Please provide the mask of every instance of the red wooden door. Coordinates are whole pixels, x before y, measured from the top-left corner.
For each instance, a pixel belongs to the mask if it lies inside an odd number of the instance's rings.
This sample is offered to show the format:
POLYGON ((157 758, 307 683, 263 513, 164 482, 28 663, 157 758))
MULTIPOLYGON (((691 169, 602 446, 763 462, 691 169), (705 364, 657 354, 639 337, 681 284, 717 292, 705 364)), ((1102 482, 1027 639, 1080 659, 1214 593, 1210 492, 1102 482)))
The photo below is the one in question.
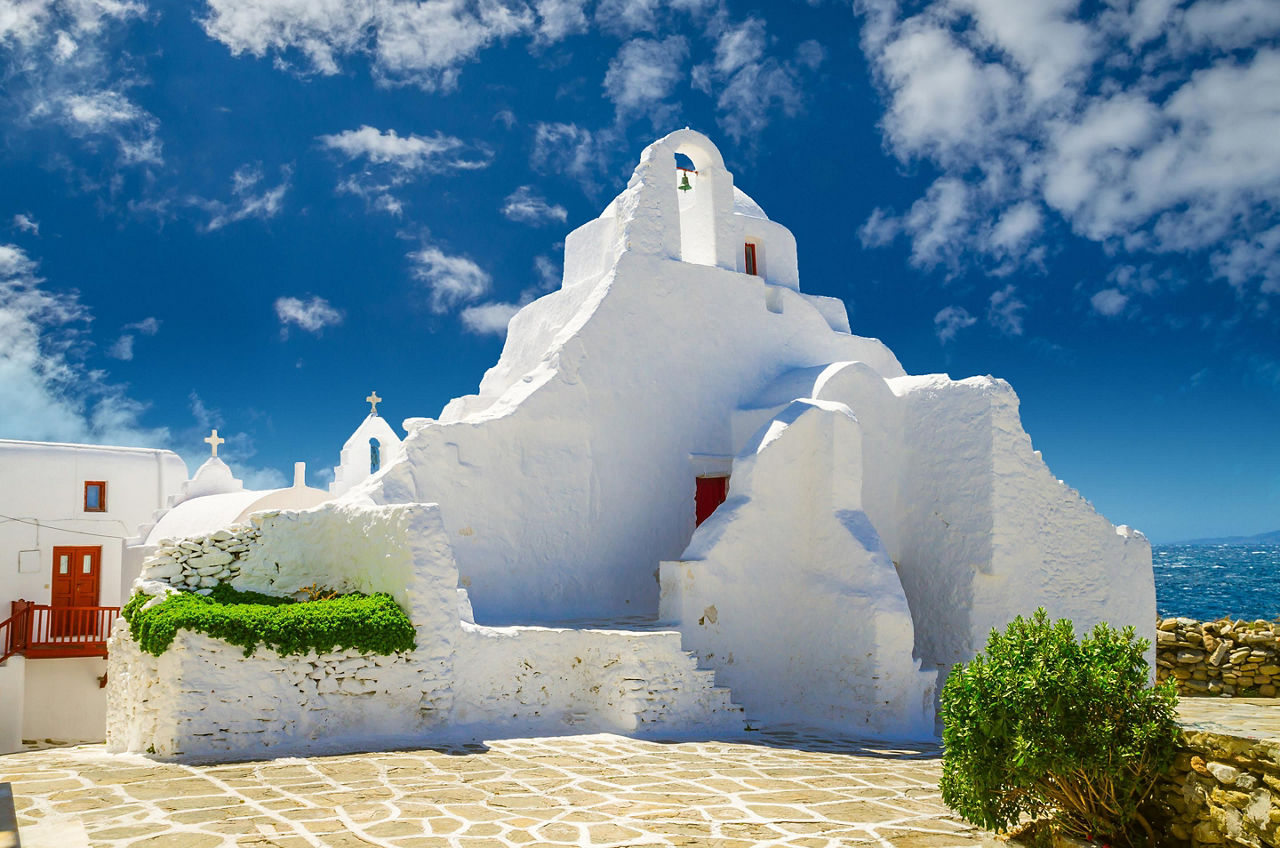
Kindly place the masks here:
POLYGON ((727 491, 728 477, 697 477, 696 481, 695 504, 695 527, 704 522, 727 497, 727 491))
POLYGON ((756 245, 752 243, 745 243, 745 273, 752 275, 757 275, 757 268, 756 245))
POLYGON ((51 591, 51 630, 54 635, 74 635, 72 621, 66 613, 59 614, 58 610, 70 607, 98 607, 101 558, 101 547, 78 547, 55 547, 51 591))

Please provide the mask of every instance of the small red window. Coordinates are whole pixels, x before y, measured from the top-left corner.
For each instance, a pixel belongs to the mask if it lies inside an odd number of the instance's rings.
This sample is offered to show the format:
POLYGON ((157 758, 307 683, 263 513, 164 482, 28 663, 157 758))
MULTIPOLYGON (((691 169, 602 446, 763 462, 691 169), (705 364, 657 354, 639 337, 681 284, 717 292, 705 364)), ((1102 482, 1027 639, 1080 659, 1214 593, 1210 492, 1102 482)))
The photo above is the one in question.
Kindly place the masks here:
POLYGON ((84 491, 84 512, 107 512, 106 495, 106 481, 86 481, 84 491))
POLYGON ((695 526, 701 525, 726 499, 727 493, 728 477, 697 477, 696 481, 695 504, 695 526))
POLYGON ((744 267, 745 273, 752 275, 757 275, 756 245, 752 243, 745 243, 745 262, 744 267))

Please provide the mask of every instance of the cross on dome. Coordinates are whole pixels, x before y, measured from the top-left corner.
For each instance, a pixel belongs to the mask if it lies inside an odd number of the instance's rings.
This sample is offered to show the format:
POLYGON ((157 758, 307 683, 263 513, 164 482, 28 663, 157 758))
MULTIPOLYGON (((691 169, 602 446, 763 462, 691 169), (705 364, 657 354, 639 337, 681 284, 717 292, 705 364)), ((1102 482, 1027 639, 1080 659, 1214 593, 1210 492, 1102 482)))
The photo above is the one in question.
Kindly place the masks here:
POLYGON ((365 400, 371 404, 371 415, 377 415, 377 404, 383 400, 377 394, 374 390, 365 400))
POLYGON ((217 429, 213 429, 210 436, 202 440, 211 445, 211 457, 216 458, 218 454, 218 446, 226 441, 225 439, 219 437, 217 429))

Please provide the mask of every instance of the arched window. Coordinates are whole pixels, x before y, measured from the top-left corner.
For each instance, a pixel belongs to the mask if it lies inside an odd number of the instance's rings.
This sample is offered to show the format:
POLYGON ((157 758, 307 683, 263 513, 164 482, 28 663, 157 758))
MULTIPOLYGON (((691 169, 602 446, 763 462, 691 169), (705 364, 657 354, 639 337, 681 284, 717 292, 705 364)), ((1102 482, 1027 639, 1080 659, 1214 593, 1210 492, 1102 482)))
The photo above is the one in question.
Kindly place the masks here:
POLYGON ((378 472, 380 468, 380 442, 375 438, 369 438, 370 452, 370 474, 378 472))

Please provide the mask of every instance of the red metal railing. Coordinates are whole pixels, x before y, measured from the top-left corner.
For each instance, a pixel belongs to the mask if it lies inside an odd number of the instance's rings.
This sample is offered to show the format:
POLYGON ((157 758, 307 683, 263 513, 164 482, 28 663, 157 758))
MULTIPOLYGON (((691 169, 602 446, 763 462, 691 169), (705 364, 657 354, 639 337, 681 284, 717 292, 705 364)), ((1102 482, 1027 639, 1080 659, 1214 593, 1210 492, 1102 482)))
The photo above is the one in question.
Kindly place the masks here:
POLYGON ((0 662, 19 652, 30 658, 47 658, 93 656, 106 656, 106 642, 113 623, 120 611, 120 607, 54 607, 21 600, 12 602, 11 617, 0 624, 0 645, 3 649, 0 662))

